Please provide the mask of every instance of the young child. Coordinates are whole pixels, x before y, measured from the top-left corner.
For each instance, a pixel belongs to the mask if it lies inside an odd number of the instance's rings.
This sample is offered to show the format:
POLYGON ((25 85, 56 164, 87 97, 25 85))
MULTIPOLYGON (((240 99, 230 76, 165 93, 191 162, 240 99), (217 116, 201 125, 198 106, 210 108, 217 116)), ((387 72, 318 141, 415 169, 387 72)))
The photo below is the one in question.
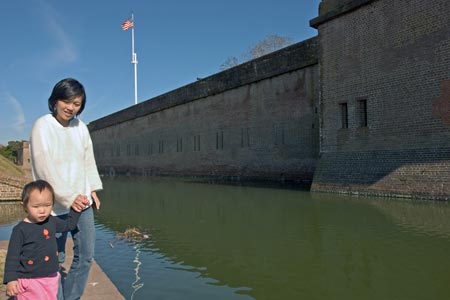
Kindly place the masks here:
POLYGON ((27 215, 25 219, 17 224, 13 229, 9 243, 5 264, 4 279, 4 284, 7 284, 7 296, 17 296, 16 300, 29 299, 38 300, 43 299, 48 300, 57 298, 59 279, 59 269, 57 245, 55 234, 76 229, 80 213, 75 211, 71 210, 66 221, 50 215, 54 204, 54 192, 52 187, 48 182, 41 180, 28 183, 24 188, 22 194, 22 204, 27 215))

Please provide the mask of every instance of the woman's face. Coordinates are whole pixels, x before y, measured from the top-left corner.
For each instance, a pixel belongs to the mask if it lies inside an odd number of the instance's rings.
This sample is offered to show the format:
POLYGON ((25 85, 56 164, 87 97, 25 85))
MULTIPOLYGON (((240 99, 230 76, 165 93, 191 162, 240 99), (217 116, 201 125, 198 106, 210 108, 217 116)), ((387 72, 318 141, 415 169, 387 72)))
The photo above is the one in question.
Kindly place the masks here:
POLYGON ((71 119, 73 119, 77 114, 81 107, 82 103, 82 98, 80 97, 76 97, 76 98, 69 100, 58 100, 55 105, 56 109, 55 116, 59 123, 63 125, 65 127, 67 127, 71 119))

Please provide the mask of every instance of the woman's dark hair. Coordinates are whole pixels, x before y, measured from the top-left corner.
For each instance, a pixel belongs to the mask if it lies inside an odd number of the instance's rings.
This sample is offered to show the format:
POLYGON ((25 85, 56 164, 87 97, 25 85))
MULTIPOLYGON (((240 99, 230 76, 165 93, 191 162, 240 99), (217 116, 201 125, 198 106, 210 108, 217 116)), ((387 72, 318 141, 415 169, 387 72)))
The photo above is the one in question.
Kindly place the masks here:
POLYGON ((52 187, 47 181, 41 180, 36 180, 38 181, 33 181, 26 184, 23 189, 21 197, 24 209, 27 206, 31 192, 35 190, 39 190, 39 192, 41 192, 45 189, 49 190, 51 192, 52 196, 52 202, 54 205, 55 199, 54 191, 52 187))
POLYGON ((51 94, 48 101, 48 106, 51 113, 55 115, 55 106, 57 101, 60 100, 64 101, 71 100, 78 97, 81 97, 81 104, 80 109, 77 113, 77 116, 83 112, 86 102, 86 97, 85 90, 82 84, 78 81, 72 78, 67 78, 60 81, 55 85, 51 94))

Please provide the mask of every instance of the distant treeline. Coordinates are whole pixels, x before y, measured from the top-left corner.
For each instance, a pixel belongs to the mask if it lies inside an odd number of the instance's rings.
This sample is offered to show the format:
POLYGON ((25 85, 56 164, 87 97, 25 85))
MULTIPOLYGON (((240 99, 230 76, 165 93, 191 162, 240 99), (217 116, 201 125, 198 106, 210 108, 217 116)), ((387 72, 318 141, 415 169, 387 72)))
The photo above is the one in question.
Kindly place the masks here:
POLYGON ((22 143, 21 141, 9 141, 7 146, 0 145, 0 154, 9 160, 16 162, 17 160, 18 155, 18 151, 22 143))

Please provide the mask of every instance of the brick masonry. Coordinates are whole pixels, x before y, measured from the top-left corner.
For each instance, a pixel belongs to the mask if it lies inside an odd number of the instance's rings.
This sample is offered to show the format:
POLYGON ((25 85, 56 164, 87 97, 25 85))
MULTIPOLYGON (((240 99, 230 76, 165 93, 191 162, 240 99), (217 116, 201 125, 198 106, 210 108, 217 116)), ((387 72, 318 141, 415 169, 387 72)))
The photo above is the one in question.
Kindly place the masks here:
POLYGON ((93 122, 89 125, 96 152, 97 163, 101 173, 126 173, 160 175, 200 176, 260 180, 287 180, 307 184, 311 183, 318 156, 318 119, 317 94, 318 90, 317 45, 316 39, 311 39, 202 80, 93 122))
POLYGON ((321 91, 320 107, 321 143, 321 157, 312 187, 312 191, 325 191, 378 194, 440 199, 450 199, 450 124, 449 120, 450 86, 450 25, 448 17, 450 13, 450 2, 446 0, 422 1, 418 0, 400 1, 360 1, 326 1, 330 6, 325 15, 311 21, 312 25, 318 28, 320 44, 319 56, 321 91), (361 124, 359 103, 363 99, 367 104, 367 127, 361 124), (342 104, 347 104, 348 128, 343 128, 342 104))
POLYGON ((31 173, 30 153, 29 146, 29 142, 27 141, 22 141, 21 146, 18 150, 17 164, 21 167, 23 171, 27 173, 31 173))
POLYGON ((7 175, 0 172, 0 201, 11 200, 16 200, 20 199, 22 190, 24 185, 28 182, 30 181, 30 179, 26 177, 16 177, 7 175))
POLYGON ((217 74, 98 120, 89 125, 95 146, 98 163, 103 174, 125 173, 229 177, 276 180, 312 181, 312 191, 443 199, 450 199, 450 32, 448 17, 450 13, 450 1, 444 0, 323 0, 319 8, 319 16, 309 23, 318 30, 318 36, 263 57, 217 74))

